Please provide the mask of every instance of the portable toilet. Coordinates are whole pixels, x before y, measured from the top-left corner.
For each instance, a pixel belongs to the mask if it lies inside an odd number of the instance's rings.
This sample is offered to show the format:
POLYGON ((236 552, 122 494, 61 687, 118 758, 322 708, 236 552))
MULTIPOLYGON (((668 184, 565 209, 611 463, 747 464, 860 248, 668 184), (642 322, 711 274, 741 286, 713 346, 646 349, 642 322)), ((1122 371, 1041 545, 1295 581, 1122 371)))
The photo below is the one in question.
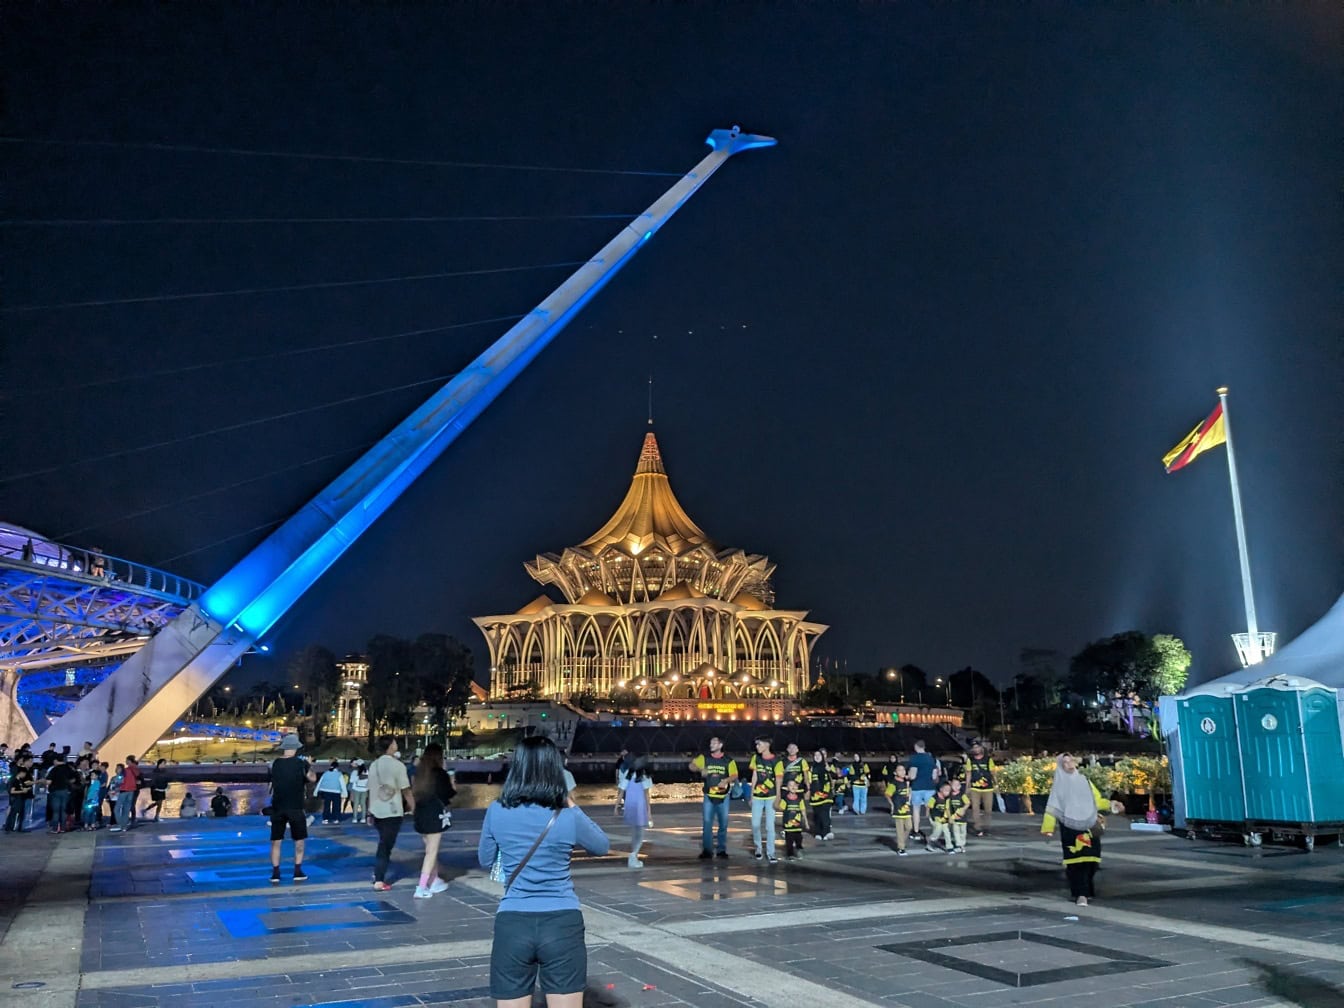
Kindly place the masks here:
POLYGON ((1342 744, 1338 691, 1306 679, 1276 676, 1250 684, 1234 694, 1246 797, 1246 818, 1254 822, 1297 824, 1344 823, 1344 748, 1342 744))
POLYGON ((1197 688, 1176 698, 1179 730, 1180 772, 1184 790, 1184 812, 1186 821, 1241 824, 1247 819, 1232 686, 1221 684, 1206 689, 1197 688))

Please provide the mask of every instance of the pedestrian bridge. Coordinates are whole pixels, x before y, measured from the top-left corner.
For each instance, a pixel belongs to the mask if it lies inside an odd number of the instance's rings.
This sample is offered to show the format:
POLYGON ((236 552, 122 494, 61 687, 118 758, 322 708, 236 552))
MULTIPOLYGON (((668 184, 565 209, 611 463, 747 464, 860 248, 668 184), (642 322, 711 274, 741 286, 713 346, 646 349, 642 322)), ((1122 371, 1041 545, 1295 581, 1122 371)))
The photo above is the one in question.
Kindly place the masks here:
POLYGON ((113 672, 128 657, 143 647, 158 631, 204 593, 205 586, 165 570, 89 548, 62 543, 15 524, 0 522, 0 739, 12 744, 28 740, 75 704, 82 695, 113 672))

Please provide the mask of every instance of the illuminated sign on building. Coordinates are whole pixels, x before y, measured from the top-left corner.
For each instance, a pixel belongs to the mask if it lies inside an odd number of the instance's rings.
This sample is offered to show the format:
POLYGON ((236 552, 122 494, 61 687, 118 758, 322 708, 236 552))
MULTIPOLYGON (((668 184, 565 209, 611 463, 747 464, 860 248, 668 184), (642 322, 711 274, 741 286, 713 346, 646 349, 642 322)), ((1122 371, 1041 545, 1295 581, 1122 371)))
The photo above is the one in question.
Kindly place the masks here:
POLYGON ((739 702, 735 703, 727 702, 704 702, 696 704, 696 709, 702 711, 707 711, 717 713, 733 713, 745 709, 747 704, 739 702))

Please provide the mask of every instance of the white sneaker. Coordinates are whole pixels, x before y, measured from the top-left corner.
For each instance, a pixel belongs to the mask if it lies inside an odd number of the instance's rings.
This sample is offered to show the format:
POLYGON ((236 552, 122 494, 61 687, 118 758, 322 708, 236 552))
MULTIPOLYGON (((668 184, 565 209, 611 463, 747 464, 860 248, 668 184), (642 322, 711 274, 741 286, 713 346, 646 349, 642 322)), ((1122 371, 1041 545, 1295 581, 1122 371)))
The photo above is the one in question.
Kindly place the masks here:
POLYGON ((430 889, 419 885, 417 885, 414 894, 414 898, 419 899, 430 899, 433 894, 430 889))
POLYGON ((436 878, 431 884, 429 891, 435 894, 448 890, 449 886, 447 882, 440 878, 436 878))
POLYGON ((832 832, 827 833, 824 838, 827 841, 835 839, 835 834, 832 832))
POLYGON ((628 856, 627 863, 628 868, 633 869, 641 869, 644 867, 636 855, 632 854, 628 856))

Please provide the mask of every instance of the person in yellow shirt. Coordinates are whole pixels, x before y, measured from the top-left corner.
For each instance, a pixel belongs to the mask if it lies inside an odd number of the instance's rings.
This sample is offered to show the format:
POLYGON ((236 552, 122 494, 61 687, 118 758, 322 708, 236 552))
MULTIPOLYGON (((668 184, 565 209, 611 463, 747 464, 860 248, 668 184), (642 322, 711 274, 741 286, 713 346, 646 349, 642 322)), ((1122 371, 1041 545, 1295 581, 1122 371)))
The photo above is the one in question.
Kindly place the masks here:
POLYGON ((967 834, 967 823, 966 818, 971 806, 971 800, 962 788, 962 780, 953 778, 950 782, 949 809, 949 819, 953 841, 953 853, 957 854, 964 853, 967 834))
POLYGON ((896 834, 897 850, 898 856, 906 856, 908 840, 912 829, 912 811, 911 782, 904 767, 898 763, 889 776, 884 790, 890 806, 893 825, 896 834))
POLYGON ((831 826, 831 810, 834 800, 831 777, 828 771, 823 750, 816 750, 812 759, 808 788, 808 804, 814 817, 814 836, 818 841, 835 839, 831 826))
POLYGON ((945 781, 938 788, 932 798, 928 800, 927 807, 932 828, 927 843, 928 852, 936 852, 935 844, 941 839, 943 843, 942 851, 952 855, 954 844, 951 831, 951 809, 950 805, 951 785, 945 781))
POLYGON ((1094 877, 1101 860, 1101 836, 1105 821, 1099 814, 1110 809, 1110 804, 1078 769, 1075 759, 1070 754, 1062 753, 1057 757, 1057 769, 1047 801, 1041 831, 1046 838, 1052 837, 1057 827, 1060 835, 1064 865, 1072 897, 1078 906, 1087 906, 1089 899, 1095 898, 1094 877))
POLYGON ((750 760, 748 777, 751 789, 752 827, 754 855, 758 861, 765 857, 772 865, 778 862, 775 850, 775 819, 776 807, 781 797, 781 788, 784 772, 784 760, 772 751, 772 738, 761 736, 755 739, 756 754, 750 760))
POLYGON ((997 792, 995 779, 996 765, 986 753, 983 745, 977 741, 971 748, 969 755, 963 762, 963 779, 970 798, 970 814, 977 837, 987 836, 997 792))
POLYGON ((737 765, 723 750, 722 741, 716 737, 710 739, 708 751, 695 757, 688 766, 691 772, 699 774, 703 779, 702 826, 702 851, 698 858, 704 861, 715 856, 713 828, 717 824, 717 857, 727 859, 728 797, 730 787, 739 777, 737 765))
POLYGON ((807 805, 801 783, 791 780, 785 787, 780 803, 782 811, 782 823, 785 841, 785 852, 786 860, 797 860, 802 858, 804 834, 808 826, 807 805))

